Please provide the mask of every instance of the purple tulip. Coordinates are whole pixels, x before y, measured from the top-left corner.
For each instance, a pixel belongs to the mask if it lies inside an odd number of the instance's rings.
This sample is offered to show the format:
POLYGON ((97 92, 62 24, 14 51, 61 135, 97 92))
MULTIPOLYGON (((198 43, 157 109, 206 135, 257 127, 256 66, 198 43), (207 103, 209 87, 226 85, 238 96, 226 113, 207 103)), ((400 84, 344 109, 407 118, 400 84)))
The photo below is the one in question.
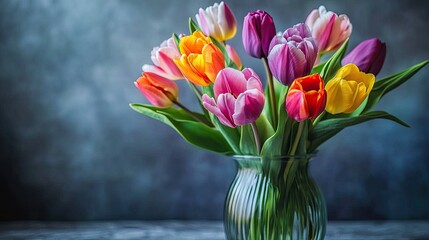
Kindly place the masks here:
POLYGON ((345 65, 349 63, 352 63, 358 66, 359 70, 368 73, 372 73, 376 76, 380 71, 384 62, 386 54, 386 44, 377 39, 378 38, 373 38, 364 41, 357 45, 342 61, 342 65, 345 65))
POLYGON ((294 79, 308 75, 311 71, 317 57, 318 49, 315 39, 312 36, 306 24, 300 23, 286 30, 283 34, 279 35, 272 39, 270 46, 270 51, 268 57, 268 61, 269 67, 272 72, 273 76, 283 84, 286 85, 290 85, 294 79))
POLYGON ((202 102, 205 108, 212 113, 217 116, 221 123, 232 128, 252 123, 258 118, 262 111, 265 100, 261 82, 259 77, 251 68, 246 68, 241 71, 231 68, 225 68, 219 72, 216 79, 213 87, 215 98, 211 98, 206 93, 202 97, 202 102))
POLYGON ((257 58, 263 58, 268 56, 269 48, 270 43, 272 39, 276 34, 274 22, 271 16, 263 10, 258 10, 253 12, 249 12, 244 19, 242 35, 243 44, 246 52, 251 56, 257 58))

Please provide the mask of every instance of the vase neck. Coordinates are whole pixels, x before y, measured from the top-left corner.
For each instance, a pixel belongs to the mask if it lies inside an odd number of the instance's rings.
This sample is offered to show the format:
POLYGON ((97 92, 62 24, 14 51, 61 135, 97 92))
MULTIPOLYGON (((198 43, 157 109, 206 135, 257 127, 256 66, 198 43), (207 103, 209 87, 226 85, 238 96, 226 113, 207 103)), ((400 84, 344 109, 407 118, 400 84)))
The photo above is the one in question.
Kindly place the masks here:
POLYGON ((232 157, 237 163, 239 170, 246 169, 251 169, 263 172, 272 172, 273 170, 280 171, 292 171, 290 169, 303 171, 304 170, 308 170, 309 163, 314 155, 306 155, 286 156, 270 157, 266 157, 241 155, 237 155, 232 157))

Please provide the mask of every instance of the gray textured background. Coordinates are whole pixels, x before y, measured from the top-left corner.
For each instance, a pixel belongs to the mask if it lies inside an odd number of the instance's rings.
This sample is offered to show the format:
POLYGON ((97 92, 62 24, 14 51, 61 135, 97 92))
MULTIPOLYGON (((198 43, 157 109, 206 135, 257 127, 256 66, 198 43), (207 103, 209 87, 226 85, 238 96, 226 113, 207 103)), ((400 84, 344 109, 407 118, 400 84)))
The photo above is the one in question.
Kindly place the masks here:
MULTIPOLYGON (((0 2, 0 220, 22 219, 75 220, 111 219, 221 219, 225 193, 235 173, 233 160, 189 146, 173 131, 159 122, 137 114, 128 107, 129 102, 147 102, 132 83, 139 76, 141 65, 150 62, 150 50, 173 33, 187 32, 187 18, 195 14, 199 7, 212 6, 213 1, 64 1, 15 1, 0 2)), ((429 94, 429 67, 425 68, 408 83, 385 98, 377 107, 398 116, 413 127, 408 129, 387 121, 378 120, 345 130, 321 148, 317 158, 312 162, 312 170, 327 199, 330 219, 429 219, 429 138, 429 94)), ((380 76, 386 76, 429 58, 428 33, 429 10, 427 1, 300 1, 236 1, 227 2, 235 13, 241 30, 242 20, 248 11, 264 9, 274 17, 278 31, 304 20, 310 10, 324 3, 329 10, 348 14, 354 27, 350 46, 370 37, 378 37, 387 42, 387 59, 380 76)), ((236 38, 231 41, 241 55, 246 66, 253 67, 263 76, 260 62, 245 56, 239 30, 236 38)), ((184 103, 195 108, 190 91, 182 90, 180 96, 184 103)))

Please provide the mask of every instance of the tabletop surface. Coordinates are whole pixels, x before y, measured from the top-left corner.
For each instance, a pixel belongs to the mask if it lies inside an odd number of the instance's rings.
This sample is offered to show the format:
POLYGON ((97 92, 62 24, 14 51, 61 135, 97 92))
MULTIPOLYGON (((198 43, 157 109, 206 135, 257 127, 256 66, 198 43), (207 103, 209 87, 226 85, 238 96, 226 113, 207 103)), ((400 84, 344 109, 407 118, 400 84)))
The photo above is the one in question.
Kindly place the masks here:
MULTIPOLYGON (((171 239, 176 240, 189 240, 193 239, 204 240, 221 240, 225 239, 222 222, 218 221, 121 221, 114 221, 112 222, 12 222, 0 223, 0 240, 24 240, 29 239, 34 240, 38 239, 85 240, 135 240, 139 239, 152 240, 167 240, 171 239)), ((328 223, 327 232, 325 239, 337 239, 352 240, 363 239, 370 240, 374 239, 379 240, 381 239, 398 240, 408 239, 413 240, 429 240, 429 221, 334 221, 328 223)))

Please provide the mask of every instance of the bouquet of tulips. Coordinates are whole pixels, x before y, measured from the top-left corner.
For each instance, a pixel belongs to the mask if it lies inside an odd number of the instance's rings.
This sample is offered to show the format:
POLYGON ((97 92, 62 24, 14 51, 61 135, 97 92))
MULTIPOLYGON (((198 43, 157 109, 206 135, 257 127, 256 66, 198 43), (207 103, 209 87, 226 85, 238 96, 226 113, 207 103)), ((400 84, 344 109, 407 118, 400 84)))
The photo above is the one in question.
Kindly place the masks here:
POLYGON ((142 75, 135 81, 135 85, 152 105, 138 104, 131 104, 132 109, 163 122, 176 130, 188 142, 205 149, 224 154, 267 156, 289 156, 314 153, 321 144, 347 127, 378 118, 389 119, 407 127, 403 121, 383 111, 370 111, 383 96, 406 81, 429 62, 425 61, 393 75, 380 79, 376 79, 385 59, 386 45, 377 38, 365 40, 347 54, 348 40, 352 32, 352 26, 347 16, 328 11, 322 6, 312 11, 304 22, 277 33, 273 19, 267 12, 259 10, 248 13, 244 19, 242 33, 243 46, 248 55, 261 59, 266 71, 264 79, 252 69, 244 67, 236 51, 226 41, 234 37, 237 31, 236 18, 226 3, 222 2, 201 10, 200 8, 195 20, 189 19, 189 35, 175 34, 159 46, 154 48, 151 54, 153 65, 143 65, 142 75), (192 111, 180 102, 178 96, 178 87, 175 81, 184 78, 194 93, 201 108, 200 112, 192 111))

